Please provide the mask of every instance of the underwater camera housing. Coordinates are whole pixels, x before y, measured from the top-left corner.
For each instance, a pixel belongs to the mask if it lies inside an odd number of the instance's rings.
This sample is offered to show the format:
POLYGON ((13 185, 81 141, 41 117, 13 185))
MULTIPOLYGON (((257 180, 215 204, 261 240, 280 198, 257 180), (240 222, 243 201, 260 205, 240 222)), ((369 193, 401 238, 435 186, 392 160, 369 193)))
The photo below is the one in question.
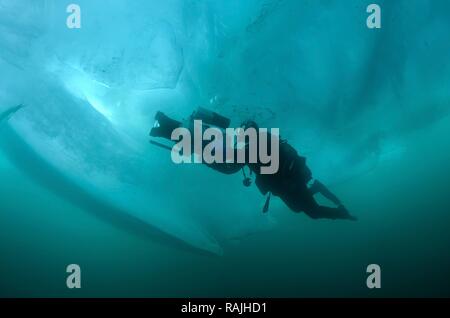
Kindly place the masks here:
POLYGON ((230 125, 231 120, 213 111, 211 111, 202 107, 200 107, 195 111, 193 112, 190 118, 191 121, 198 120, 200 120, 205 124, 218 127, 218 128, 225 129, 229 127, 230 125))

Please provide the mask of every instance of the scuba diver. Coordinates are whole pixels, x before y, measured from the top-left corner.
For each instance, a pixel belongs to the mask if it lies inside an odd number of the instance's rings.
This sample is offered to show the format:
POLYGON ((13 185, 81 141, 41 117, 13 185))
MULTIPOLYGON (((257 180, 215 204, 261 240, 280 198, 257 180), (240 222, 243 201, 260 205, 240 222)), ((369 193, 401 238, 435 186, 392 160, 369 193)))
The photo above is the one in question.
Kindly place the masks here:
MULTIPOLYGON (((255 174, 255 183, 260 192, 267 197, 263 210, 264 213, 268 211, 271 195, 277 196, 294 212, 302 212, 314 219, 340 219, 357 221, 356 217, 352 216, 337 197, 318 180, 313 180, 311 171, 306 164, 306 158, 299 155, 295 149, 285 140, 279 139, 279 170, 273 174, 262 174, 260 169, 263 164, 258 161, 254 163, 250 162, 238 163, 236 161, 219 163, 204 164, 221 173, 228 174, 233 174, 242 170, 244 177, 244 186, 250 186, 252 182, 251 178, 245 173, 244 167, 250 168, 250 175, 255 174), (337 206, 335 207, 327 207, 318 204, 314 197, 318 192, 337 206)), ((202 120, 206 127, 212 126, 224 130, 231 124, 229 119, 217 113, 200 107, 188 118, 187 128, 191 130, 194 120, 202 120)), ((155 119, 155 124, 150 133, 151 137, 165 138, 172 141, 171 137, 174 130, 183 126, 182 122, 170 118, 161 112, 157 112, 155 119)), ((245 120, 240 127, 245 130, 249 128, 259 129, 257 123, 251 120, 245 120)), ((153 144, 172 151, 171 147, 152 140, 153 144)))

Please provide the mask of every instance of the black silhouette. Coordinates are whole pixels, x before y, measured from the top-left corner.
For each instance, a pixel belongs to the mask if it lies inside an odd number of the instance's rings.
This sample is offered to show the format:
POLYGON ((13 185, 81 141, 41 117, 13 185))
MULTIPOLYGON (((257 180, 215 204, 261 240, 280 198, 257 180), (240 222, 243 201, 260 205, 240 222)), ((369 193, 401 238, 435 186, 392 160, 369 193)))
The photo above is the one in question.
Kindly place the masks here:
MULTIPOLYGON (((320 182, 317 180, 312 181, 312 175, 311 171, 306 164, 306 158, 299 155, 295 149, 284 140, 280 139, 279 146, 279 170, 274 174, 260 174, 262 163, 223 163, 205 164, 218 172, 229 174, 237 173, 242 169, 244 176, 244 186, 250 186, 251 182, 251 178, 246 175, 244 168, 246 166, 251 170, 250 174, 255 174, 255 184, 263 195, 267 195, 267 199, 262 212, 267 212, 269 208, 269 202, 271 195, 277 196, 282 199, 287 206, 294 212, 303 212, 313 219, 335 219, 358 220, 352 216, 337 197, 320 182), (336 205, 336 207, 328 207, 319 205, 313 196, 319 193, 336 205)), ((170 140, 172 131, 177 128, 182 127, 182 123, 172 119, 160 112, 158 112, 155 117, 156 121, 154 126, 150 133, 150 136, 164 138, 170 140)), ((222 129, 226 129, 230 123, 228 119, 214 112, 201 108, 191 115, 189 122, 195 119, 201 119, 208 125, 214 126, 222 129)), ((252 127, 258 130, 258 126, 254 121, 248 120, 242 123, 241 127, 245 129, 252 127)), ((152 141, 153 144, 169 149, 171 148, 156 142, 152 141)))

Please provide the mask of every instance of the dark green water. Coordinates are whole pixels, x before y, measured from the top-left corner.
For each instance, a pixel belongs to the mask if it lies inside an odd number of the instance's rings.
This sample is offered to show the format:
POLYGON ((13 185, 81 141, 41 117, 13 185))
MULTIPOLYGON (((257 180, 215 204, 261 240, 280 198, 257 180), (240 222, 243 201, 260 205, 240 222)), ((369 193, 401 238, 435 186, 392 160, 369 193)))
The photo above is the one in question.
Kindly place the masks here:
POLYGON ((403 158, 382 166, 368 174, 343 184, 333 190, 348 200, 348 206, 361 219, 356 223, 325 221, 314 221, 290 212, 277 200, 271 212, 279 221, 273 230, 252 235, 226 247, 224 256, 205 256, 164 246, 115 227, 68 203, 37 185, 2 159, 0 195, 2 199, 1 228, 1 296, 178 296, 259 296, 266 297, 299 296, 303 297, 326 296, 334 297, 357 296, 371 297, 388 296, 448 296, 450 292, 449 279, 450 200, 448 194, 450 142, 446 135, 450 122, 447 118, 434 127, 411 136, 409 147, 403 158), (65 265, 74 262, 81 265, 83 277, 81 290, 68 290, 65 285, 65 265), (372 263, 380 264, 382 271, 382 288, 376 291, 365 288, 366 266, 372 263))

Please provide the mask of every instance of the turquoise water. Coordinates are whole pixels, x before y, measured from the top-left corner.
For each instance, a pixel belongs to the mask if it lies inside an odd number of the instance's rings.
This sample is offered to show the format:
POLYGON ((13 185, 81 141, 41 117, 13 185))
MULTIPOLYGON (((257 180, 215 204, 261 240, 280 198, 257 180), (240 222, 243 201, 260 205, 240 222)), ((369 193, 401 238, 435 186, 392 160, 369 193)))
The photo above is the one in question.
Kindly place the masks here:
POLYGON ((447 183, 450 178, 450 78, 448 1, 380 1, 383 22, 381 30, 370 30, 365 26, 367 1, 166 1, 109 2, 107 7, 88 1, 79 1, 83 28, 76 30, 66 28, 66 3, 54 1, 0 1, 0 119, 0 297, 30 296, 199 297, 219 296, 300 297, 450 296, 449 277, 450 202, 447 183), (250 116, 266 127, 280 127, 281 135, 306 156, 315 176, 331 187, 359 222, 315 220, 291 212, 277 197, 272 200, 269 214, 260 213, 264 200, 255 187, 243 188, 241 175, 225 176, 203 166, 175 166, 167 153, 148 144, 147 134, 157 109, 177 119, 185 118, 200 104, 231 117, 233 125, 250 116), (370 291, 366 286, 366 266, 373 263, 381 265, 382 289, 370 291), (66 265, 79 264, 82 271, 82 289, 72 291, 66 287, 66 265), (8 111, 20 103, 25 106, 14 113, 8 111))

